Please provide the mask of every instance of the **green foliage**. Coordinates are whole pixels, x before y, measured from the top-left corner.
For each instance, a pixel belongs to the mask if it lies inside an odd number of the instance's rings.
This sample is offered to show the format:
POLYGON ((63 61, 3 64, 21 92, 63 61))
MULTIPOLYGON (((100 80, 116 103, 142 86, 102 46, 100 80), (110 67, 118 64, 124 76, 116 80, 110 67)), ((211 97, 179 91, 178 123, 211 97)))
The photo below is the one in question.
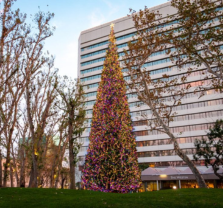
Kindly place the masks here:
POLYGON ((148 168, 149 168, 149 164, 140 164, 138 165, 140 170, 141 171, 142 171, 148 168))
POLYGON ((223 166, 223 120, 217 120, 212 128, 210 128, 208 133, 207 134, 207 139, 202 138, 201 140, 195 140, 196 154, 194 155, 194 159, 197 160, 201 158, 204 158, 206 166, 211 165, 213 169, 215 174, 222 180, 223 180, 223 174, 218 173, 219 168, 223 166))

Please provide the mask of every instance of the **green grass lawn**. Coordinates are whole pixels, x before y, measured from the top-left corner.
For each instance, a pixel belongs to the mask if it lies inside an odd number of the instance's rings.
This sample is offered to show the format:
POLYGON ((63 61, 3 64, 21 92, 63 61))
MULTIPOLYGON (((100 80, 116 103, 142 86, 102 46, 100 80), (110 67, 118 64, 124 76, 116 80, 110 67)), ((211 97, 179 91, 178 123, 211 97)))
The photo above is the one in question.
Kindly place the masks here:
POLYGON ((113 193, 105 193, 82 190, 73 190, 51 189, 41 189, 19 188, 0 188, 0 208, 7 207, 7 208, 14 207, 19 208, 17 207, 31 208, 36 207, 40 208, 51 207, 56 207, 60 208, 64 207, 81 208, 86 208, 90 207, 94 208, 101 207, 112 207, 129 208, 131 207, 142 208, 146 207, 153 208, 184 207, 195 208, 203 207, 201 208, 223 207, 223 189, 192 189, 170 190, 164 190, 153 192, 121 194, 113 193))

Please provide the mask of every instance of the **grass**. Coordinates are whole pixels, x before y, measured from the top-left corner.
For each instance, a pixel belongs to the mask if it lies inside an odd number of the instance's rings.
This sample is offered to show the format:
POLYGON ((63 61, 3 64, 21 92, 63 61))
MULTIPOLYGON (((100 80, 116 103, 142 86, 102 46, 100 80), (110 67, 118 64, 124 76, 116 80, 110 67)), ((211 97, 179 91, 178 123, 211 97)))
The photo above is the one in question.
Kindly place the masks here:
POLYGON ((65 207, 80 208, 78 207, 85 208, 111 207, 118 208, 154 208, 183 207, 196 208, 203 207, 201 208, 223 207, 223 189, 192 189, 170 190, 164 190, 153 192, 121 194, 113 193, 105 193, 82 190, 72 190, 50 189, 41 189, 19 188, 0 188, 0 207, 15 208, 23 207, 26 208, 36 207, 41 208, 56 207, 61 208, 65 207))

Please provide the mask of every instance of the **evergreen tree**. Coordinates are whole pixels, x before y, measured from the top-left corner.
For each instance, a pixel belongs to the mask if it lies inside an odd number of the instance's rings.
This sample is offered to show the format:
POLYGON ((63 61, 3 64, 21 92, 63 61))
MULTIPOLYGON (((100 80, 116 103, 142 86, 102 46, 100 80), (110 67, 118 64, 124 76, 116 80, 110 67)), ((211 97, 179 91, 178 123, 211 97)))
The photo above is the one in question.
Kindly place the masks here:
POLYGON ((89 137, 90 142, 83 171, 82 181, 83 185, 86 189, 98 191, 109 192, 127 193, 136 189, 140 186, 140 172, 138 166, 136 149, 136 145, 127 98, 125 84, 119 61, 114 33, 113 24, 111 26, 109 47, 106 53, 106 60, 105 58, 101 79, 97 93, 97 99, 93 109, 93 116, 90 135, 89 137))

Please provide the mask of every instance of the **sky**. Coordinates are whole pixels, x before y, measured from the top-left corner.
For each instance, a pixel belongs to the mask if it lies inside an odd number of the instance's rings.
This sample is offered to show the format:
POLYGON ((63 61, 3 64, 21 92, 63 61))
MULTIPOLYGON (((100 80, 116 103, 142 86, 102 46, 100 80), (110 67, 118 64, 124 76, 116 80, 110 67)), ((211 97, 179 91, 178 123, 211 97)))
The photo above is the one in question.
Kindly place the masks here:
POLYGON ((66 75, 73 78, 77 77, 78 42, 78 40, 81 31, 100 25, 125 16, 129 13, 129 8, 136 10, 142 9, 146 6, 151 7, 167 2, 167 0, 158 0, 154 1, 148 0, 62 0, 17 0, 13 7, 15 9, 19 8, 21 12, 26 13, 28 18, 40 10, 45 12, 52 11, 55 15, 51 22, 51 25, 56 27, 56 29, 53 36, 49 38, 45 41, 45 49, 49 51, 55 58, 55 68, 59 68, 59 75, 66 75))

